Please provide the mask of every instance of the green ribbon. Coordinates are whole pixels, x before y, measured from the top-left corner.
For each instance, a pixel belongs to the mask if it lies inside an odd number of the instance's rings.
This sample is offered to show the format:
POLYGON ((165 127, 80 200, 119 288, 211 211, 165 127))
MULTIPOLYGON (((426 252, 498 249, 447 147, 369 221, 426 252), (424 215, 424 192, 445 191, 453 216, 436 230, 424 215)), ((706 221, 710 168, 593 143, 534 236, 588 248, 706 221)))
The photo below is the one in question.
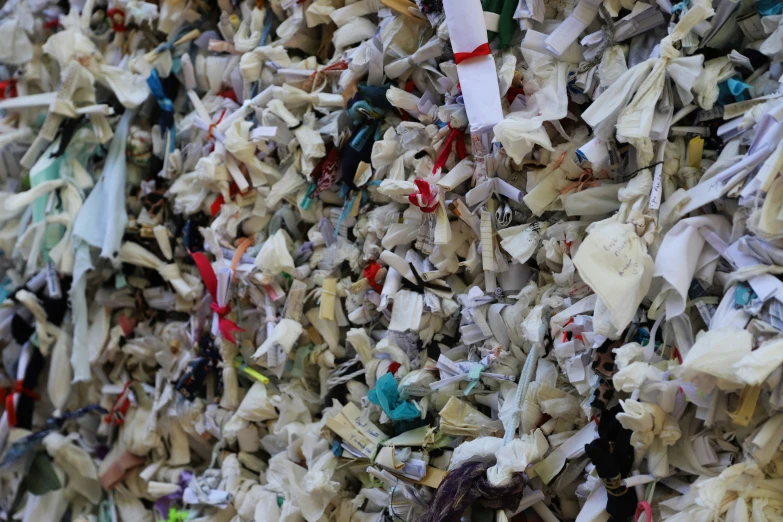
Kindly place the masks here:
POLYGON ((174 508, 170 508, 167 522, 185 522, 189 519, 190 515, 189 516, 189 511, 179 511, 174 508))
POLYGON ((499 15, 498 30, 497 32, 487 30, 487 37, 489 42, 499 35, 501 48, 506 48, 510 47, 510 43, 518 24, 514 17, 517 5, 517 0, 483 0, 482 5, 483 11, 499 15))
POLYGON ((486 368, 483 364, 479 363, 474 363, 469 370, 468 375, 470 379, 470 384, 464 391, 463 393, 466 397, 478 383, 482 372, 486 370, 486 368))
MULTIPOLYGON (((482 5, 483 11, 500 15, 504 4, 503 0, 483 0, 482 5)), ((497 32, 487 30, 487 36, 489 43, 497 36, 497 32)))
POLYGON ((505 0, 500 15, 499 25, 500 43, 501 48, 506 48, 510 47, 511 40, 518 25, 517 21, 514 19, 514 15, 517 5, 517 0, 505 0))

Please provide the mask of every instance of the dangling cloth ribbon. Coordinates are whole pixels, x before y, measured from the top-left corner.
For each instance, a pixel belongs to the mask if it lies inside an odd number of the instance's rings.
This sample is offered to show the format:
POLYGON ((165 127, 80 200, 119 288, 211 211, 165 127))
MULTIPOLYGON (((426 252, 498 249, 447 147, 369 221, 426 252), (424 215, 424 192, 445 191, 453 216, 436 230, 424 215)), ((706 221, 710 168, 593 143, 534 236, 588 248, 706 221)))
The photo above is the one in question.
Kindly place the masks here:
POLYGON ((153 68, 151 74, 146 80, 151 92, 156 99, 161 110, 160 125, 163 130, 169 130, 170 136, 169 151, 173 152, 175 145, 175 136, 174 111, 173 102, 167 97, 165 93, 156 69, 153 68))
POLYGON ((454 58, 455 64, 459 64, 464 61, 473 58, 492 54, 488 43, 484 43, 472 51, 467 53, 463 52, 454 53, 454 58))
POLYGON ((253 245, 253 238, 246 237, 241 239, 237 245, 236 250, 232 259, 231 266, 232 274, 233 272, 232 280, 236 281, 236 270, 239 263, 242 257, 248 248, 253 245))
POLYGON ((190 253, 199 271, 203 281, 208 291, 212 297, 211 310, 218 315, 219 329, 223 338, 236 345, 237 343, 232 332, 245 332, 240 328, 232 321, 225 317, 231 312, 230 305, 226 304, 222 306, 218 304, 217 288, 218 284, 216 275, 212 266, 204 254, 200 252, 190 253))
POLYGON ((433 174, 444 167, 452 149, 452 143, 456 143, 456 151, 461 161, 467 156, 467 152, 464 140, 464 131, 454 127, 452 127, 450 123, 448 125, 450 132, 445 141, 444 146, 439 155, 433 167, 433 174))

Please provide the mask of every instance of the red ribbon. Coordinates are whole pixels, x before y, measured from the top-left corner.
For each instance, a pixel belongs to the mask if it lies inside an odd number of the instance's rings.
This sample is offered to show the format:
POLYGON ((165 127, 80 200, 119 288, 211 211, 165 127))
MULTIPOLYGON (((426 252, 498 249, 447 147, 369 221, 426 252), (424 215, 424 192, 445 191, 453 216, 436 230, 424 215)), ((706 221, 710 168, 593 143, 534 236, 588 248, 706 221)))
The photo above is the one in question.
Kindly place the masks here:
POLYGON ((219 194, 210 206, 210 212, 213 217, 217 215, 225 202, 225 197, 221 194, 219 194))
POLYGON ((408 198, 410 203, 420 208, 423 213, 433 213, 438 207, 437 189, 429 183, 421 178, 414 179, 414 181, 420 193, 409 194, 408 198))
POLYGON ((7 414, 7 418, 9 427, 13 427, 16 426, 17 422, 14 399, 15 394, 25 395, 35 401, 39 400, 39 395, 29 389, 25 388, 22 380, 16 381, 15 386, 10 393, 7 394, 5 398, 5 405, 7 414))
POLYGON ((434 165, 432 172, 435 173, 444 167, 452 150, 452 143, 456 143, 456 150, 460 160, 464 159, 467 155, 467 152, 464 140, 464 131, 463 131, 448 124, 450 132, 445 141, 444 146, 439 155, 434 165))
POLYGON ((491 51, 488 43, 484 43, 476 48, 472 52, 466 53, 455 53, 454 56, 456 65, 464 61, 468 59, 483 56, 490 55, 491 51))
MULTIPOLYGON (((226 109, 223 109, 220 116, 216 122, 209 125, 208 130, 208 135, 207 137, 210 141, 213 137, 213 132, 216 127, 221 123, 226 113, 226 109)), ((220 93, 217 95, 225 97, 225 90, 224 93, 220 93)))
POLYGON ((517 96, 520 95, 524 95, 524 88, 520 87, 510 87, 507 92, 506 94, 506 98, 509 103, 512 103, 517 96))
POLYGON ((339 149, 333 146, 326 156, 318 165, 311 175, 311 177, 316 183, 316 188, 310 198, 313 199, 319 196, 325 190, 329 189, 337 180, 337 170, 339 163, 339 149))
POLYGON ((130 406, 129 389, 133 381, 129 379, 126 383, 122 391, 118 396, 110 412, 104 416, 103 421, 107 423, 112 423, 118 425, 122 425, 124 421, 124 418, 130 406))
POLYGON ((135 319, 127 317, 122 313, 118 315, 118 321, 121 328, 125 337, 128 337, 132 334, 137 322, 135 319))
POLYGON ((17 97, 18 94, 16 85, 18 80, 13 78, 8 80, 0 82, 0 99, 5 99, 8 97, 12 98, 17 97))
POLYGON ((229 305, 219 306, 217 298, 217 278, 211 264, 203 253, 197 252, 190 254, 198 269, 206 287, 212 298, 211 310, 217 314, 219 319, 219 329, 223 338, 236 345, 237 343, 232 332, 245 332, 242 328, 238 327, 235 323, 225 317, 232 311, 229 305))
MULTIPOLYGON (((210 211, 213 217, 217 215, 225 202, 224 196, 220 193, 210 206, 210 211)), ((235 196, 240 193, 239 189, 235 182, 231 181, 229 187, 229 196, 233 198, 235 196)), ((247 192, 242 193, 243 195, 248 193, 251 189, 249 187, 247 192)))
POLYGON ((124 23, 125 19, 125 13, 123 9, 117 8, 109 8, 106 13, 113 28, 114 32, 123 32, 127 31, 127 27, 124 23), (115 21, 115 15, 121 16, 121 22, 115 21))
MULTIPOLYGON (((220 96, 231 100, 239 104, 239 102, 236 94, 233 88, 227 88, 227 89, 218 93, 218 96, 220 96)), ((222 120, 222 116, 221 114, 221 118, 222 120)))
POLYGON ((376 281, 377 274, 381 267, 381 266, 376 260, 365 267, 363 273, 365 277, 368 281, 370 285, 378 294, 382 294, 382 285, 376 281))

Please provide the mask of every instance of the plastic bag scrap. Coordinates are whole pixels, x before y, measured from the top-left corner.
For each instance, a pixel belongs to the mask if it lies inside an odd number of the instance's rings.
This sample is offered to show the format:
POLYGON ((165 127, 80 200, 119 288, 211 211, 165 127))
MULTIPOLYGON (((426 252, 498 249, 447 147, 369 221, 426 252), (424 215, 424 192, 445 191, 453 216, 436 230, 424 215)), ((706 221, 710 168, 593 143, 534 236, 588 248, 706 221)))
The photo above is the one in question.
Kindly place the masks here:
POLYGON ((783 520, 783 94, 783 3, 779 0, 482 0, 73 0, 7 0, 0 13, 0 519, 27 522, 448 522, 569 521, 766 522, 783 520))

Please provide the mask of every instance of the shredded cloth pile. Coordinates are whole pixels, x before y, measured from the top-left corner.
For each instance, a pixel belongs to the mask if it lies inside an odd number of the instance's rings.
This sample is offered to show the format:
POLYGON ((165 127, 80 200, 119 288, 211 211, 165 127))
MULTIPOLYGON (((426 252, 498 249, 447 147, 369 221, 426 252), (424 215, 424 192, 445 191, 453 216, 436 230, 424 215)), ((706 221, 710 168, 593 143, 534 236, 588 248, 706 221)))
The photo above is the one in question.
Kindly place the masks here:
POLYGON ((0 520, 35 522, 771 522, 783 520, 783 161, 783 0, 189 0, 6 0, 0 14, 0 520))

